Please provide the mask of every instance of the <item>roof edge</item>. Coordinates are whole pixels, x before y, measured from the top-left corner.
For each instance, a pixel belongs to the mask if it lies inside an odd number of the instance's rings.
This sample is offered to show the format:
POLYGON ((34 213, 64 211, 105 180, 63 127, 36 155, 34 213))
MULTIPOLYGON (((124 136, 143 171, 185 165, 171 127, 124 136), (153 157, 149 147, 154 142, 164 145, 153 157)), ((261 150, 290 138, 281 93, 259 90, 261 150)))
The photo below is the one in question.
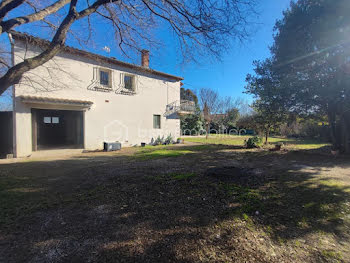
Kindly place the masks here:
POLYGON ((21 96, 17 96, 21 99, 22 102, 27 103, 41 103, 45 102, 61 104, 69 104, 86 105, 90 106, 94 103, 90 101, 81 100, 69 99, 65 99, 49 97, 34 96, 26 95, 19 95, 21 96))
MULTIPOLYGON (((64 44, 62 51, 70 53, 89 58, 96 61, 101 61, 127 68, 150 74, 159 76, 174 80, 179 81, 183 80, 185 78, 166 73, 147 68, 137 65, 125 62, 112 58, 107 57, 90 52, 79 49, 65 45, 64 44)), ((16 31, 10 31, 9 33, 11 34, 14 40, 32 44, 37 46, 46 47, 50 45, 50 41, 24 33, 16 31)))

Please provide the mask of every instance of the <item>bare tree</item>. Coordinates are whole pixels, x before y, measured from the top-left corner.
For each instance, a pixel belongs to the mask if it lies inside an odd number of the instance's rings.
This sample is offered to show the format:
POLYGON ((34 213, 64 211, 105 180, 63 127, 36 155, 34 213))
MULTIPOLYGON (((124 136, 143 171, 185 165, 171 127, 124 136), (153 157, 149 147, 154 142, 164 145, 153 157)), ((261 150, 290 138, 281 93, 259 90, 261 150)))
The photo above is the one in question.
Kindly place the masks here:
POLYGON ((30 24, 34 26, 47 27, 51 30, 46 32, 46 39, 51 39, 50 43, 43 52, 16 65, 4 65, 0 59, 0 63, 5 69, 0 76, 0 95, 4 92, 7 88, 19 82, 25 73, 47 62, 60 52, 65 44, 67 37, 77 39, 80 44, 89 44, 94 31, 95 25, 102 22, 113 30, 116 44, 124 54, 139 51, 146 45, 156 45, 162 42, 154 37, 157 28, 167 26, 173 31, 184 58, 192 60, 206 52, 213 54, 217 57, 227 48, 232 39, 244 40, 248 36, 247 27, 250 23, 250 15, 255 15, 254 8, 254 0, 145 0, 69 0, 46 1, 32 0, 3 0, 0 4, 0 34, 8 33, 15 28, 25 24, 30 24), (14 16, 20 12, 23 16, 14 16), (86 33, 82 33, 82 28, 86 29, 86 33), (74 23, 77 27, 71 27, 74 23))
POLYGON ((236 107, 239 109, 240 116, 249 116, 254 114, 254 111, 250 104, 248 100, 241 98, 237 98, 235 102, 236 107))
POLYGON ((222 101, 219 96, 218 92, 208 88, 201 88, 199 93, 200 101, 204 117, 205 124, 206 128, 206 138, 208 138, 210 131, 210 124, 213 118, 213 114, 217 113, 221 107, 222 105, 222 101))
POLYGON ((227 97, 223 97, 220 99, 220 103, 219 106, 220 106, 218 111, 220 112, 218 113, 225 114, 234 107, 234 101, 231 96, 225 96, 227 97))

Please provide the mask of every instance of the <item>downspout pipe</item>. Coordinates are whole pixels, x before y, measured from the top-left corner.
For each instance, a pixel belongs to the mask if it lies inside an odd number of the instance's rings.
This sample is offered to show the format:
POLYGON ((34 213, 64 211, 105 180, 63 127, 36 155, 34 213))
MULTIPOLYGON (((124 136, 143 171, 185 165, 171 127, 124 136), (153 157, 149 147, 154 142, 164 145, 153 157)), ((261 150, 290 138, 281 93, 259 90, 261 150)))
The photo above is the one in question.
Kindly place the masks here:
MULTIPOLYGON (((15 157, 17 157, 17 151, 16 128, 16 117, 15 108, 16 110, 15 103, 15 85, 14 85, 10 88, 12 88, 12 129, 13 135, 12 139, 13 155, 15 157)), ((14 41, 11 33, 10 32, 7 34, 11 47, 11 66, 13 67, 15 63, 14 50, 14 41)))

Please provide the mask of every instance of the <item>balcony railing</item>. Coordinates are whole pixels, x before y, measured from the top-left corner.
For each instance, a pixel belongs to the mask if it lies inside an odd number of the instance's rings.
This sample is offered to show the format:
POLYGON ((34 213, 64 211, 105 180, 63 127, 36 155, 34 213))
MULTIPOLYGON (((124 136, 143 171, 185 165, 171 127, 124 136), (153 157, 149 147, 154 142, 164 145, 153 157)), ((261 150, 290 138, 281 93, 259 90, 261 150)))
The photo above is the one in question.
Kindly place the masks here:
POLYGON ((176 101, 171 103, 166 106, 166 111, 164 115, 167 116, 169 116, 173 114, 177 114, 181 116, 183 115, 187 115, 192 114, 195 112, 195 103, 192 101, 180 100, 182 101, 176 101))

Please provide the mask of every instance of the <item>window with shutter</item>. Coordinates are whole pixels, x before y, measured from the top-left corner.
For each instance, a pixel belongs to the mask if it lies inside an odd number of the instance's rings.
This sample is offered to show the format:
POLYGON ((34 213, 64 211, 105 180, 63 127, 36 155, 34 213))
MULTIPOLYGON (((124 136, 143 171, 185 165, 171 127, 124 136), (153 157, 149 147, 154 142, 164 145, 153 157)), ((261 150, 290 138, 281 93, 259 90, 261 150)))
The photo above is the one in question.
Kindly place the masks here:
POLYGON ((113 90, 113 71, 110 69, 97 67, 93 67, 93 78, 90 84, 87 88, 89 90, 107 92, 109 92, 113 90))
POLYGON ((135 85, 135 76, 131 75, 124 74, 124 88, 130 91, 134 91, 136 90, 135 85))
POLYGON ((101 68, 100 73, 100 84, 106 86, 111 86, 110 83, 111 85, 110 80, 110 72, 105 70, 102 70, 101 68))

